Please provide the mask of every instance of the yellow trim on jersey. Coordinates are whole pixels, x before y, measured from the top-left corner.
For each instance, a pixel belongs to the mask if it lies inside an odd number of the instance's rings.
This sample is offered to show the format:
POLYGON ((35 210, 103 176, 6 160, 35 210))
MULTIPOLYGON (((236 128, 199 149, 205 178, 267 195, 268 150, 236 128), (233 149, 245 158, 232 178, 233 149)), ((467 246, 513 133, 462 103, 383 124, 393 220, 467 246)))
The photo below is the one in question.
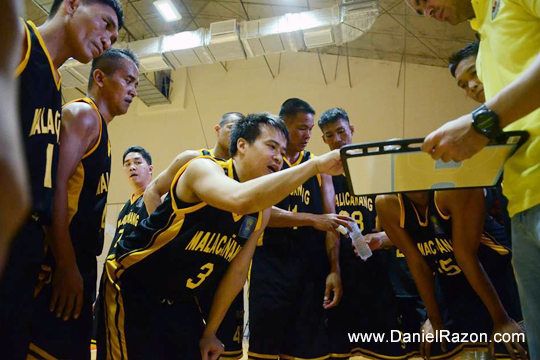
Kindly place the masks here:
POLYGON ((321 357, 311 358, 302 358, 288 355, 282 354, 280 354, 280 359, 293 360, 325 360, 330 358, 330 355, 326 355, 321 357))
POLYGON ((398 193, 398 199, 400 207, 400 228, 403 228, 404 230, 405 224, 405 208, 403 198, 401 193, 398 193))
POLYGON ((19 77, 22 72, 23 72, 27 65, 30 57, 32 43, 31 45, 31 37, 30 32, 23 19, 20 19, 23 24, 23 27, 25 31, 26 37, 27 46, 27 50, 22 61, 21 62, 17 67, 15 71, 15 78, 19 77))
MULTIPOLYGON (((316 175, 318 182, 320 188, 322 185, 322 177, 320 173, 317 173, 316 175)), ((312 159, 316 157, 313 153, 310 153, 310 159, 312 159)))
POLYGON ((32 21, 28 20, 27 22, 33 29, 40 44, 43 49, 46 56, 48 58, 52 74, 56 84, 57 90, 60 90, 61 86, 61 75, 57 69, 55 67, 51 57, 47 48, 36 26, 32 21))
POLYGON ((75 100, 65 103, 62 107, 62 109, 71 104, 77 102, 83 102, 88 104, 94 109, 98 116, 99 126, 99 133, 96 144, 88 151, 84 154, 81 160, 86 158, 92 154, 98 147, 100 145, 102 134, 103 129, 102 128, 103 119, 99 110, 97 106, 94 101, 90 98, 89 97, 85 97, 83 98, 75 99, 75 100))
POLYGON ((219 360, 236 360, 240 359, 243 355, 243 350, 239 350, 235 351, 228 351, 230 352, 225 351, 220 355, 219 360))
POLYGON ((70 224, 74 216, 78 210, 79 201, 81 193, 83 188, 85 175, 83 164, 80 161, 74 174, 73 174, 68 181, 67 186, 68 214, 69 222, 70 224))
POLYGON ((40 348, 36 345, 32 343, 30 343, 29 347, 29 351, 33 352, 42 358, 48 360, 57 360, 57 358, 51 355, 44 350, 40 348))
POLYGON ((128 360, 127 348, 125 334, 125 312, 122 295, 119 286, 113 283, 109 278, 105 278, 105 305, 103 311, 104 311, 106 335, 106 348, 107 360, 111 354, 112 359, 123 359, 128 360))
POLYGON ((411 203, 412 207, 415 212, 419 225, 423 227, 426 227, 428 224, 429 217, 428 216, 429 205, 426 206, 424 217, 424 221, 421 220, 420 215, 414 203, 411 199, 409 199, 410 203, 411 203))
POLYGON ((132 195, 130 197, 130 204, 133 205, 138 199, 144 195, 144 192, 142 192, 142 193, 135 197, 135 195, 133 192, 132 195))
POLYGON ((496 252, 500 255, 508 255, 510 252, 510 250, 504 246, 498 243, 496 239, 489 234, 487 233, 482 233, 480 240, 481 243, 487 246, 496 252))
POLYGON ((451 215, 447 215, 443 213, 441 209, 439 207, 437 203, 437 198, 438 192, 435 192, 434 195, 434 203, 437 210, 440 216, 445 220, 449 220, 451 217, 451 215))
POLYGON ((199 149, 198 151, 200 154, 200 156, 208 156, 204 154, 204 151, 208 151, 209 152, 211 157, 215 157, 215 155, 212 149, 204 148, 199 149))
POLYGON ((297 160, 293 163, 291 164, 287 158, 288 157, 284 157, 283 159, 289 166, 290 167, 296 166, 296 165, 300 164, 302 160, 304 155, 304 151, 301 151, 299 156, 297 160))
POLYGON ((408 359, 412 356, 419 354, 419 351, 412 351, 402 355, 398 356, 392 356, 380 354, 360 347, 357 347, 352 349, 350 354, 352 358, 353 357, 361 355, 363 357, 370 359, 376 359, 395 360, 399 360, 408 359))
POLYGON ((30 354, 27 354, 26 360, 41 360, 36 357, 30 354))
POLYGON ((277 360, 279 357, 279 355, 273 355, 261 354, 249 351, 248 352, 248 358, 252 360, 251 356, 253 356, 257 359, 268 359, 277 360))

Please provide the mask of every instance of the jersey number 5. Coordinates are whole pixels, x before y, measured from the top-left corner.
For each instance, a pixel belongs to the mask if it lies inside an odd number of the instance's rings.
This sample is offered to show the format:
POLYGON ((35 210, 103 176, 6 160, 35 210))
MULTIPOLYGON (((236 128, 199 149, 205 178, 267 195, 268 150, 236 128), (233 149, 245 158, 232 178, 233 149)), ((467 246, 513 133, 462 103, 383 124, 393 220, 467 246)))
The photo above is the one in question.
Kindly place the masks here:
POLYGON ((198 280, 194 281, 193 279, 189 278, 186 283, 186 287, 190 289, 194 289, 201 285, 204 280, 212 273, 214 268, 214 264, 212 263, 207 263, 200 268, 201 272, 197 276, 198 280))

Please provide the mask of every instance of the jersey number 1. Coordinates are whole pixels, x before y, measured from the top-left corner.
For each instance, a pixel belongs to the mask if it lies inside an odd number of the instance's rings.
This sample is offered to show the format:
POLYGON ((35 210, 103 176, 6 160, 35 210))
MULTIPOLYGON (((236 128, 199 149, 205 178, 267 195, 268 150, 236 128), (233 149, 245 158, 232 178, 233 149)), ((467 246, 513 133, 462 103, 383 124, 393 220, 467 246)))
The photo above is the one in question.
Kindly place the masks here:
POLYGON ((46 151, 46 163, 44 179, 44 187, 47 188, 52 188, 52 166, 54 151, 54 145, 52 144, 48 144, 46 151))

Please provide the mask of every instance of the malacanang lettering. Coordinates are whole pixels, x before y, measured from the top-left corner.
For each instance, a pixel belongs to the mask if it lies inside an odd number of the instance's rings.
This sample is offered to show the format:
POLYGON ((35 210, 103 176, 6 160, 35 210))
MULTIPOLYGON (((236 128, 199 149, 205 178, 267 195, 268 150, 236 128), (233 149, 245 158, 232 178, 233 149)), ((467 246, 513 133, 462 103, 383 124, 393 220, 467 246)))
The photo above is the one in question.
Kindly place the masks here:
POLYGON ((423 242, 417 243, 417 246, 423 256, 427 256, 431 254, 435 255, 438 253, 449 253, 453 251, 453 248, 450 241, 446 239, 435 238, 434 240, 430 240, 423 242))
POLYGON ((39 108, 35 110, 32 126, 30 130, 29 137, 40 134, 51 134, 56 135, 58 142, 59 140, 61 121, 61 115, 59 111, 56 111, 53 115, 53 110, 45 108, 39 108))
POLYGON ((120 220, 118 222, 117 227, 120 227, 126 224, 130 224, 137 227, 139 219, 139 214, 133 213, 135 212, 131 212, 126 215, 120 220))
POLYGON ((299 196, 302 198, 302 202, 307 205, 309 205, 310 199, 310 191, 304 188, 303 185, 301 185, 289 195, 294 196, 299 196))
POLYGON ((219 256, 230 262, 231 262, 241 249, 243 247, 235 240, 236 236, 235 234, 231 237, 218 233, 203 231, 201 230, 196 233, 187 245, 185 249, 187 251, 198 251, 219 256))
POLYGON ((341 193, 337 193, 335 196, 336 202, 336 207, 351 206, 360 206, 364 207, 370 211, 374 210, 373 209, 373 199, 367 196, 353 196, 348 192, 341 193))

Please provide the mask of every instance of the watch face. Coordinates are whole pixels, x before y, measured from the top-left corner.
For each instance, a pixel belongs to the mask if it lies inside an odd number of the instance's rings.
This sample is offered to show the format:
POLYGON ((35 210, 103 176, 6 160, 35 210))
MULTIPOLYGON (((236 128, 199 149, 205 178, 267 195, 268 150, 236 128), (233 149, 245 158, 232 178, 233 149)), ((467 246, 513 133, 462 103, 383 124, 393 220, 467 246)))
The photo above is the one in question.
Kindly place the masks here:
POLYGON ((479 129, 483 129, 487 130, 491 128, 495 123, 495 119, 493 115, 489 112, 485 111, 482 111, 476 115, 475 120, 476 124, 479 129))

